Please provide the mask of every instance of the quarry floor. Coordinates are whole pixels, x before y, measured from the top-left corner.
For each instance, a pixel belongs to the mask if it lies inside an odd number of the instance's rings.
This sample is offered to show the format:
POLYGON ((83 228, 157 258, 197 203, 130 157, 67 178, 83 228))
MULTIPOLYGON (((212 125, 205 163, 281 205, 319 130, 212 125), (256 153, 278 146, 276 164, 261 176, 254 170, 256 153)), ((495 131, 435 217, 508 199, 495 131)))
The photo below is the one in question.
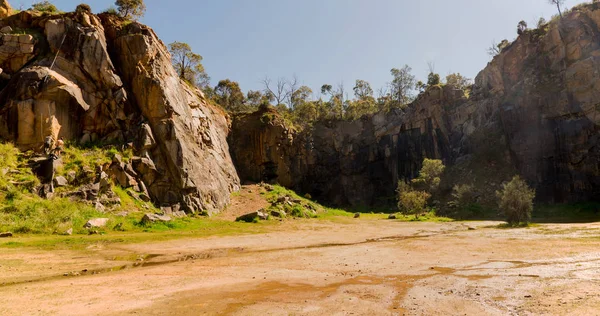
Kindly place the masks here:
POLYGON ((600 224, 545 224, 529 228, 499 229, 496 222, 405 223, 380 219, 357 219, 344 222, 316 221, 289 221, 276 231, 262 234, 175 240, 151 243, 97 245, 84 250, 51 251, 22 248, 0 250, 0 315, 7 315, 323 315, 596 315, 600 314, 600 224))

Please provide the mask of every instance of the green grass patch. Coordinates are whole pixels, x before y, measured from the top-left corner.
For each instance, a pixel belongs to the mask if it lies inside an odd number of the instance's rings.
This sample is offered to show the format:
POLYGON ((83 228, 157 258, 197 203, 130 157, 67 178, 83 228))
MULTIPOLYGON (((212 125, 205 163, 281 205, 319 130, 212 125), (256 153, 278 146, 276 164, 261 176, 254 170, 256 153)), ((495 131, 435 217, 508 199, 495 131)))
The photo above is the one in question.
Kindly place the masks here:
POLYGON ((435 210, 431 211, 426 213, 418 216, 412 215, 396 214, 396 219, 397 221, 408 222, 452 222, 456 220, 447 217, 443 217, 437 216, 435 210))
MULTIPOLYGON (((34 248, 48 250, 70 249, 75 250, 81 250, 91 247, 115 244, 122 244, 152 242, 158 242, 184 238, 200 238, 214 236, 222 236, 252 234, 264 233, 279 223, 270 221, 251 224, 212 219, 191 217, 189 218, 177 219, 170 223, 159 223, 149 226, 144 226, 134 223, 132 231, 125 232, 109 231, 96 235, 75 235, 71 236, 47 235, 35 235, 29 234, 6 239, 0 239, 0 248, 34 248)), ((136 220, 131 218, 124 218, 127 221, 136 220)))

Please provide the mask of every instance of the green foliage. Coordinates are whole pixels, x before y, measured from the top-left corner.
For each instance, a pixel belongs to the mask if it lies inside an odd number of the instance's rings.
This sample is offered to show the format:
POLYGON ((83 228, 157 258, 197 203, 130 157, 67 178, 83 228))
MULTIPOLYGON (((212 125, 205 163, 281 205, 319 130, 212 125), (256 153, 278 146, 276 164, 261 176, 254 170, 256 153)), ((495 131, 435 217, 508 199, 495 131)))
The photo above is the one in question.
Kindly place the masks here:
POLYGON ((468 78, 463 76, 459 73, 453 73, 446 76, 446 85, 449 85, 462 90, 467 90, 472 84, 472 80, 468 78))
POLYGON ((455 209, 455 214, 460 218, 470 218, 475 216, 479 216, 483 215, 483 207, 476 202, 474 189, 473 186, 464 184, 466 185, 455 185, 451 194, 452 200, 448 204, 451 208, 455 209))
POLYGON ((213 101, 218 104, 226 110, 230 112, 247 112, 248 110, 245 103, 245 97, 238 83, 229 79, 225 79, 220 81, 214 89, 213 101))
POLYGON ((413 100, 412 90, 415 88, 415 76, 411 74, 412 68, 406 65, 400 69, 394 68, 390 71, 392 75, 393 79, 390 84, 391 92, 391 101, 394 103, 390 106, 393 107, 401 108, 413 100))
POLYGON ((531 213, 533 209, 533 200, 535 197, 535 191, 529 188, 526 182, 516 175, 509 183, 503 184, 503 189, 496 192, 497 197, 500 210, 503 212, 509 225, 516 225, 529 222, 531 218, 531 213))
POLYGON ((185 80, 193 85, 202 88, 210 84, 210 78, 205 71, 204 67, 202 64, 203 57, 200 55, 193 52, 189 44, 176 41, 168 45, 170 50, 173 65, 178 74, 181 79, 185 80))
POLYGON ((146 8, 145 4, 143 0, 116 0, 115 5, 117 8, 118 13, 122 18, 129 19, 136 19, 140 18, 144 15, 146 8))
POLYGON ((58 175, 65 175, 70 171, 74 171, 78 174, 84 173, 86 168, 94 172, 98 166, 102 166, 111 163, 112 159, 118 154, 122 156, 124 162, 128 162, 133 155, 132 149, 128 149, 124 151, 117 150, 114 146, 104 147, 100 148, 95 146, 85 147, 76 146, 68 144, 63 151, 63 166, 59 166, 56 171, 58 175))
POLYGON ((428 76, 427 86, 435 86, 440 84, 441 80, 440 75, 436 73, 432 72, 430 72, 428 76))
POLYGON ((96 217, 104 217, 106 216, 98 212, 92 207, 86 204, 74 202, 67 199, 61 199, 45 200, 36 196, 27 196, 23 195, 13 199, 6 199, 3 203, 3 207, 0 211, 0 231, 9 231, 20 234, 43 234, 62 233, 72 227, 77 232, 84 232, 83 226, 88 219, 96 217))
POLYGON ((441 177, 445 169, 444 163, 440 160, 424 158, 423 165, 419 173, 418 178, 412 180, 412 184, 417 187, 424 188, 427 192, 432 193, 436 191, 439 186, 441 181, 441 177))
POLYGON ((397 189, 398 207, 403 214, 415 214, 416 218, 427 210, 427 202, 440 185, 442 173, 444 172, 445 168, 441 160, 427 159, 427 158, 423 160, 423 165, 418 177, 409 183, 403 180, 399 181, 397 189))
POLYGON ((117 15, 119 14, 117 8, 115 6, 111 6, 105 10, 104 13, 113 15, 117 15))
POLYGON ((430 194, 424 191, 419 191, 415 190, 408 184, 404 181, 400 181, 397 188, 398 196, 398 208, 402 214, 410 215, 414 215, 418 219, 419 215, 425 213, 427 209, 427 201, 431 196, 430 194))
POLYGON ((2 202, 2 196, 4 193, 4 199, 11 200, 19 198, 22 192, 30 192, 39 184, 39 180, 33 174, 30 168, 26 167, 26 162, 22 160, 19 150, 10 143, 0 143, 0 206, 2 202))
POLYGON ((49 14, 56 14, 61 13, 57 8, 55 5, 48 1, 42 1, 40 2, 36 2, 31 5, 31 9, 37 11, 49 14))

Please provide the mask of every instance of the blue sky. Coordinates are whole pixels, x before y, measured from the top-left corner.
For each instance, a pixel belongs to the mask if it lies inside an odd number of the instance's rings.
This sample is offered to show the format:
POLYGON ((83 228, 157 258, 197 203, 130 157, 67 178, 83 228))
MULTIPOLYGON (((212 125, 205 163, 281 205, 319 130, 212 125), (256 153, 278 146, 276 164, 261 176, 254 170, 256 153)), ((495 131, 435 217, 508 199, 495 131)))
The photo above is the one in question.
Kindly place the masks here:
MULTIPOLYGON (((350 92, 356 79, 368 80, 375 90, 390 81, 390 69, 408 64, 419 79, 425 79, 428 72, 427 62, 434 62, 436 72, 444 76, 451 72, 459 72, 473 79, 490 59, 485 50, 494 40, 515 39, 517 22, 524 19, 532 28, 540 17, 548 19, 558 11, 544 0, 288 0, 145 0, 147 8, 146 16, 140 21, 154 28, 165 44, 176 40, 189 43, 195 51, 204 57, 204 65, 214 84, 225 78, 238 81, 244 91, 262 89, 261 80, 267 76, 274 79, 296 75, 301 82, 316 91, 325 83, 336 85, 342 81, 350 92)), ((114 0, 85 0, 96 13, 113 5, 114 0)), ((61 10, 72 11, 82 0, 52 0, 61 10)), ((33 0, 8 0, 15 7, 29 7, 33 0)), ((567 8, 581 2, 577 0, 566 0, 567 8)))

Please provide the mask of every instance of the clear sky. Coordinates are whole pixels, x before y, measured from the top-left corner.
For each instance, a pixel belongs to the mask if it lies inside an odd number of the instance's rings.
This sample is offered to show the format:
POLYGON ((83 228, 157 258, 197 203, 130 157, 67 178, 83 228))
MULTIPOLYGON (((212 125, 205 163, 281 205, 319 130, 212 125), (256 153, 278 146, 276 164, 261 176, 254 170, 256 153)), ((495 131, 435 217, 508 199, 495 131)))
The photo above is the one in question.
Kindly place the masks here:
MULTIPOLYGON (((238 81, 244 91, 262 89, 261 80, 267 76, 274 79, 296 75, 301 82, 316 91, 325 83, 336 85, 342 81, 350 92, 356 79, 368 80, 375 90, 390 81, 390 69, 410 65, 418 79, 425 79, 428 72, 427 62, 434 62, 436 72, 444 76, 453 71, 474 78, 490 59, 486 51, 493 41, 516 38, 516 25, 523 19, 533 28, 541 16, 548 19, 558 11, 545 0, 282 0, 145 0, 147 11, 141 22, 153 27, 164 42, 181 41, 189 43, 195 51, 204 57, 203 63, 214 84, 225 78, 238 81)), ((71 11, 82 1, 89 3, 95 13, 103 11, 113 4, 113 0, 51 0, 62 11, 71 11)), ((8 0, 15 7, 29 7, 34 0, 8 0)), ((566 0, 567 9, 582 0, 566 0)))

